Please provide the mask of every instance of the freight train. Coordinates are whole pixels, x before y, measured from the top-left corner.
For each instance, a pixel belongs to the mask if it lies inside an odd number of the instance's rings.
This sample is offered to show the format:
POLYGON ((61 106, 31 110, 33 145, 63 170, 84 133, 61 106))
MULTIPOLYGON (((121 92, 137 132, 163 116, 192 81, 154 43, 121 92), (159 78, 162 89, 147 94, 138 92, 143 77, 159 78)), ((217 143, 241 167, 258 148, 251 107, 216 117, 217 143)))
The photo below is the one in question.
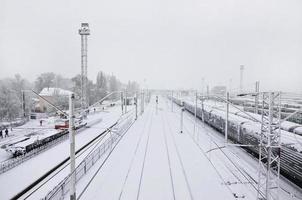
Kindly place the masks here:
MULTIPOLYGON (((302 189, 302 137, 286 131, 282 130, 281 133, 281 146, 280 155, 281 153, 280 169, 280 173, 296 184, 302 189)), ((230 114, 228 124, 229 129, 228 132, 228 139, 232 140, 235 143, 247 145, 252 145, 249 147, 244 147, 248 152, 258 157, 259 147, 256 146, 260 144, 260 125, 250 120, 231 114, 230 114)), ((224 135, 225 123, 225 115, 223 111, 208 108, 203 110, 204 114, 203 114, 205 123, 212 127, 224 135)), ((195 110, 194 104, 183 100, 183 105, 186 111, 194 114, 195 110)), ((199 107, 197 107, 197 117, 202 120, 202 109, 199 107)), ((173 98, 173 102, 180 106, 181 106, 182 101, 176 98, 173 98)))
MULTIPOLYGON (((41 147, 65 135, 68 133, 68 124, 66 124, 66 119, 64 122, 64 126, 58 125, 56 125, 56 129, 47 130, 43 130, 37 131, 33 134, 28 134, 24 136, 20 137, 16 140, 11 142, 5 146, 5 150, 9 153, 13 155, 13 157, 15 157, 23 155, 33 150, 41 147), (58 129, 60 130, 55 130, 58 129)), ((82 120, 76 120, 75 125, 75 129, 79 129, 87 125, 87 123, 86 122, 82 122, 82 120)))

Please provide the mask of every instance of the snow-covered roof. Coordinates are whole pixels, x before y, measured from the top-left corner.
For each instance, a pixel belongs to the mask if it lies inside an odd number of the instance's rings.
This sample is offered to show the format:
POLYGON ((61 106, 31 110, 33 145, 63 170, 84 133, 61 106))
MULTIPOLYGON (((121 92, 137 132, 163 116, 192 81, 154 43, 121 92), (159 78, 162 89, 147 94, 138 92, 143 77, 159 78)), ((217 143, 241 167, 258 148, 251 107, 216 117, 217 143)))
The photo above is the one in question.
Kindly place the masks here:
POLYGON ((40 93, 39 95, 42 96, 52 96, 56 95, 67 96, 73 92, 59 88, 44 88, 40 93))

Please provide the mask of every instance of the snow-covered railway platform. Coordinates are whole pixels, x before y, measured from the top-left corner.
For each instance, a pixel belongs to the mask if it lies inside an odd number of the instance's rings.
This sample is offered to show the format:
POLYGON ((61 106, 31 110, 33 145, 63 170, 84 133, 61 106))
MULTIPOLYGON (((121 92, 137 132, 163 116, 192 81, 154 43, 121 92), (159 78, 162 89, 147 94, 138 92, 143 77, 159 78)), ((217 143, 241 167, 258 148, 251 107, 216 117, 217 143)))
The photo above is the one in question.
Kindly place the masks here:
MULTIPOLYGON (((185 113, 184 118, 184 132, 180 134, 180 110, 176 105, 172 113, 169 103, 166 99, 160 99, 157 112, 155 103, 152 100, 145 112, 129 130, 118 144, 105 164, 101 167, 96 164, 87 176, 82 179, 77 185, 77 198, 82 199, 159 199, 257 199, 257 177, 258 161, 243 150, 237 147, 224 147, 224 138, 219 133, 203 124, 198 119, 194 129, 194 119, 189 113, 185 113)), ((281 180, 281 189, 279 193, 280 199, 300 199, 302 196, 301 190, 284 180, 281 180)), ((66 195, 66 199, 70 198, 66 195)))

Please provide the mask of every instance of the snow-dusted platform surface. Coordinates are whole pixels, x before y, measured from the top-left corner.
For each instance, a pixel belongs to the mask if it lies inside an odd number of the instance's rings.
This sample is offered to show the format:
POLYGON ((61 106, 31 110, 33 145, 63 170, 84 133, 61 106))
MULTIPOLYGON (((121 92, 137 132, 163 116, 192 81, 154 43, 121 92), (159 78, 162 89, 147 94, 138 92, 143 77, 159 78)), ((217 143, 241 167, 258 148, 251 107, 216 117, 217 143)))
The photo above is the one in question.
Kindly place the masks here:
MULTIPOLYGON (((223 136, 206 126, 202 125, 198 119, 194 132, 194 119, 189 113, 185 113, 184 118, 184 133, 179 134, 180 122, 180 112, 178 107, 174 104, 174 112, 171 111, 170 103, 165 99, 160 99, 157 113, 155 104, 152 100, 145 112, 129 130, 114 150, 109 159, 100 169, 94 178, 92 178, 95 173, 99 168, 97 163, 88 175, 82 179, 77 185, 77 196, 84 200, 101 199, 141 199, 145 200, 152 199, 225 199, 256 199, 257 193, 257 187, 252 179, 257 180, 258 161, 238 147, 232 147, 217 149, 217 146, 224 146, 223 141, 223 136), (88 181, 92 182, 87 187, 88 181)), ((299 199, 302 195, 300 190, 292 186, 285 181, 281 181, 281 185, 282 189, 279 195, 281 199, 299 199)), ((66 195, 66 199, 70 198, 66 195)))

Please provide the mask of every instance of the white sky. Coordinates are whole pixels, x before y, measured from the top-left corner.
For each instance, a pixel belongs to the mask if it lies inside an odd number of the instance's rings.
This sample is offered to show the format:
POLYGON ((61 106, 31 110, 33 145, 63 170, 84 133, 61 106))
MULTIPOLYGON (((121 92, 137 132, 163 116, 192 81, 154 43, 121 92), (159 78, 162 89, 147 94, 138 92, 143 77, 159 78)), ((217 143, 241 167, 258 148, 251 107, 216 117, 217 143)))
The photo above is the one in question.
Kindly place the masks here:
POLYGON ((302 92, 302 0, 142 0, 109 0, 105 1, 53 0, 49 1, 33 0, 0 0, 0 78, 11 77, 17 72, 29 80, 35 80, 38 74, 51 71, 70 77, 80 73, 80 38, 78 31, 81 22, 89 22, 91 31, 88 47, 88 76, 95 81, 96 73, 100 70, 114 74, 123 81, 136 80, 141 83, 145 79, 148 86, 154 88, 201 88, 202 77, 212 86, 216 84, 228 84, 232 78, 232 88, 239 88, 239 65, 245 64, 244 84, 251 88, 254 80, 260 80, 262 89, 277 89, 302 92))

